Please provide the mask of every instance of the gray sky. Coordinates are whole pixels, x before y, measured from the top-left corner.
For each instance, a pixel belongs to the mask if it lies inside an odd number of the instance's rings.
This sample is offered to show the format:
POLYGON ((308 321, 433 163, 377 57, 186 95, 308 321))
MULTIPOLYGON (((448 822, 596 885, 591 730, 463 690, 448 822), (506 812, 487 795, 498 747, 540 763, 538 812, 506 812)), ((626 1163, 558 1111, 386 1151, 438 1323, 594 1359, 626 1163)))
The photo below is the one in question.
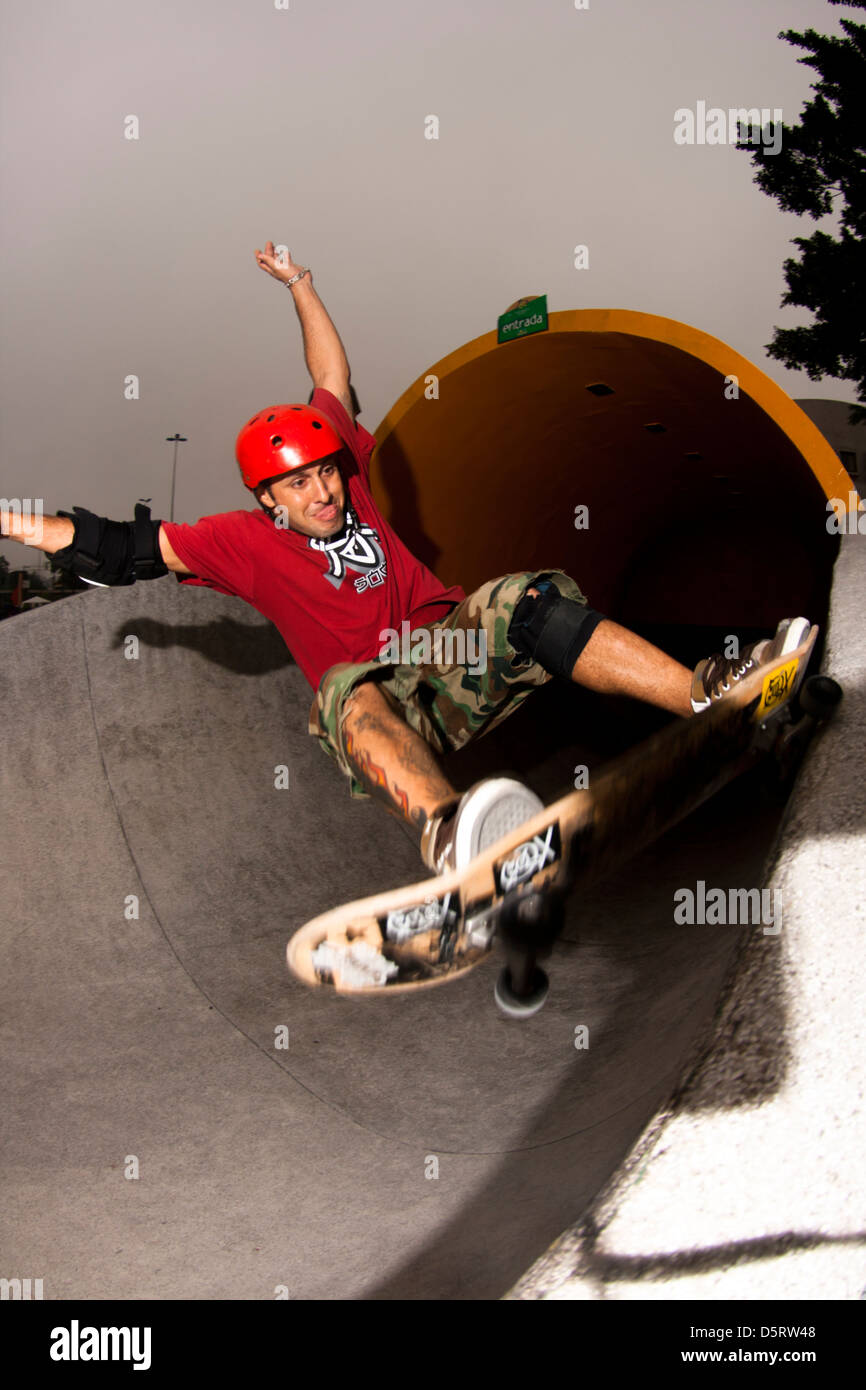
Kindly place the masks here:
MULTIPOLYGON (((839 16, 863 17, 820 0, 590 0, 588 11, 561 0, 291 0, 287 11, 260 0, 4 0, 0 35, 3 285, 0 495, 43 498, 46 510, 82 505, 116 518, 130 518, 136 498, 152 496, 154 515, 168 516, 173 432, 182 432, 175 515, 178 520, 253 504, 234 463, 233 442, 244 420, 266 403, 306 399, 309 388, 291 294, 255 266, 253 247, 284 241, 313 278, 346 344, 365 425, 371 430, 416 376, 443 355, 495 326, 497 315, 522 294, 547 293, 550 310, 614 306, 657 313, 695 325, 747 355, 793 396, 855 397, 852 386, 787 371, 765 356, 774 326, 810 322, 808 314, 779 307, 790 237, 810 234, 817 224, 785 214, 754 185, 750 158, 726 145, 676 145, 673 113, 680 107, 781 107, 789 124, 807 99, 814 74, 776 34, 785 27, 839 33, 839 16), (139 376, 141 399, 124 400, 124 377, 139 376), (574 269, 573 247, 589 246, 590 269, 574 269), (425 117, 441 121, 438 141, 424 139, 425 117), (123 138, 129 114, 141 123, 138 141, 123 138)), ((13 564, 38 558, 8 541, 1 548, 13 564)))

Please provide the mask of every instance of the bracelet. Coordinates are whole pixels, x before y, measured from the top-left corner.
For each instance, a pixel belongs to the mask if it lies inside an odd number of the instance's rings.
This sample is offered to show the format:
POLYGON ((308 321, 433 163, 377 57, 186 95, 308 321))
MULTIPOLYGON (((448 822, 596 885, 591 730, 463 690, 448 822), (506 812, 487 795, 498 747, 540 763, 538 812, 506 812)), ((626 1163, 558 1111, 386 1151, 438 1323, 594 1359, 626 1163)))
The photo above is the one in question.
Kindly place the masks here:
POLYGON ((290 288, 297 282, 308 274, 308 268, 305 268, 289 279, 285 284, 286 288, 290 288))

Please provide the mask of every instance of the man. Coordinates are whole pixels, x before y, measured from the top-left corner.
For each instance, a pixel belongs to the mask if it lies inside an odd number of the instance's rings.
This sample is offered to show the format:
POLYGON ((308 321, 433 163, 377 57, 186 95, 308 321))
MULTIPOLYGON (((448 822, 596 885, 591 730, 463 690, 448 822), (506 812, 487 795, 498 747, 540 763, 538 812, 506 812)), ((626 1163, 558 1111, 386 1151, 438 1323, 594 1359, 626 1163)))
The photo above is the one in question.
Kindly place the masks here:
POLYGON ((804 618, 781 621, 774 638, 752 645, 735 661, 713 655, 692 672, 644 640, 590 608, 574 580, 560 571, 518 572, 491 580, 468 597, 458 585, 446 588, 408 551, 379 512, 369 488, 369 463, 376 441, 357 421, 349 365, 340 337, 315 290, 310 270, 277 258, 271 241, 254 255, 260 268, 290 289, 300 321, 307 367, 314 387, 309 403, 267 407, 244 423, 235 450, 245 486, 255 495, 260 509, 206 516, 193 525, 156 522, 139 506, 133 523, 112 522, 81 509, 43 519, 40 540, 19 516, 0 515, 3 533, 37 546, 94 584, 125 584, 173 571, 182 583, 200 584, 241 597, 274 622, 315 692, 308 727, 350 780, 350 795, 376 797, 419 839, 423 863, 434 872, 460 865, 542 807, 532 790, 512 778, 486 778, 461 796, 444 777, 436 757, 501 723, 536 688, 557 675, 601 692, 637 697, 687 718, 723 696, 744 674, 798 645, 810 626, 804 618), (413 634, 439 634, 440 644, 407 664, 382 659, 386 632, 401 632, 407 619, 413 634), (459 650, 481 650, 483 661, 442 660, 444 637, 468 637, 459 650))

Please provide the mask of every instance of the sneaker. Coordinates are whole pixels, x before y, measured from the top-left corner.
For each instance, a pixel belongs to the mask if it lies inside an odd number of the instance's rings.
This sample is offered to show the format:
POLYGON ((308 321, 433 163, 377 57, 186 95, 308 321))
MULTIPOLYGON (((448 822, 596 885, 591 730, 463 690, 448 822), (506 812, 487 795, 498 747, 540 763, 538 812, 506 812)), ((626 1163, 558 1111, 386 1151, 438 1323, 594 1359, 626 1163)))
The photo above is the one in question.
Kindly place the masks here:
POLYGON ((421 852, 425 865, 439 875, 451 869, 464 868, 478 854, 544 809, 544 802, 519 780, 505 777, 483 779, 462 795, 457 794, 436 808, 426 824, 421 841, 421 852))
POLYGON ((691 692, 692 709, 698 714, 731 691, 742 679, 764 665, 771 664, 803 643, 810 630, 810 622, 804 617, 783 619, 779 622, 775 636, 747 645, 738 658, 727 658, 716 654, 699 662, 694 673, 691 692))

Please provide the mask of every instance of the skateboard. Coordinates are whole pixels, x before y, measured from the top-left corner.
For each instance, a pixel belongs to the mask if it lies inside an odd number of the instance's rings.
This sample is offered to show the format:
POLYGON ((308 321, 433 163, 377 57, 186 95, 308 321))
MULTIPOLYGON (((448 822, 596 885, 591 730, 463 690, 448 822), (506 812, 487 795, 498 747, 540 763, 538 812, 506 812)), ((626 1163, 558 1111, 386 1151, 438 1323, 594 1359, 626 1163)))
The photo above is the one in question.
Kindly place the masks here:
POLYGON ((352 995, 384 996, 437 986, 461 977, 490 955, 497 938, 505 950, 506 963, 494 991, 500 1010, 518 1018, 535 1012, 545 1002, 548 980, 538 963, 562 928, 565 897, 571 888, 606 876, 760 759, 773 754, 781 776, 789 778, 814 727, 831 714, 842 693, 836 682, 822 675, 803 679, 819 630, 814 625, 801 645, 772 665, 760 667, 717 704, 690 718, 675 721, 593 774, 587 789, 573 791, 548 806, 458 870, 346 904, 322 914, 298 929, 287 945, 289 971, 307 984, 352 995))

